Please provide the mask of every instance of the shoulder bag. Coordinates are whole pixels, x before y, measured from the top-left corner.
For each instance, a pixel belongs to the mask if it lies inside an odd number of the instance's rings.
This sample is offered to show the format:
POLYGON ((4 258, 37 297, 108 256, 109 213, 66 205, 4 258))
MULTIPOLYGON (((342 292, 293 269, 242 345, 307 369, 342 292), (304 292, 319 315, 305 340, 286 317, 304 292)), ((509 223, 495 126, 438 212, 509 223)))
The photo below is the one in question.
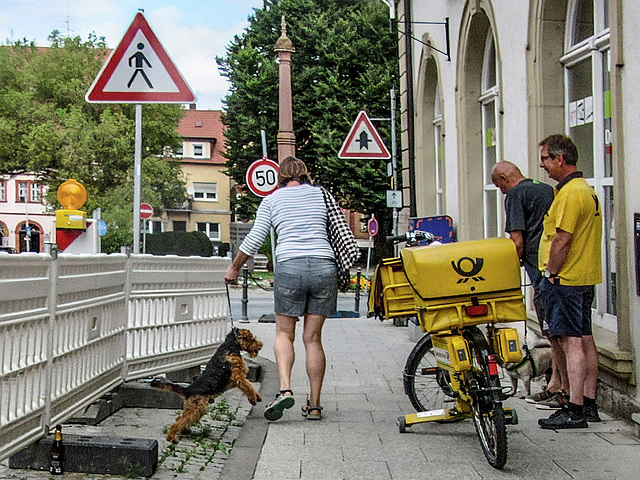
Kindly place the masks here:
POLYGON ((360 251, 357 246, 353 233, 349 227, 339 205, 333 196, 325 188, 321 187, 327 211, 327 232, 329 241, 334 252, 336 262, 338 270, 338 290, 345 293, 350 283, 350 276, 349 269, 353 266, 360 256, 360 251))

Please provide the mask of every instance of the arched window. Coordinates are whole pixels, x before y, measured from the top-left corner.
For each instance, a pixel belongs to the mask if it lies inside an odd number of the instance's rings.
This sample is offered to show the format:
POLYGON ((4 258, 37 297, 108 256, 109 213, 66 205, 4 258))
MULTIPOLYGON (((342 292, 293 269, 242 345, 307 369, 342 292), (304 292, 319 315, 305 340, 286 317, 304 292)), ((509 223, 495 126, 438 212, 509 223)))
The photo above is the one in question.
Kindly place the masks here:
POLYGON ((483 175, 484 189, 483 202, 484 224, 484 237, 491 237, 502 236, 504 231, 502 218, 503 214, 503 204, 501 192, 494 186, 491 180, 491 172, 493 167, 501 157, 499 137, 500 131, 499 100, 499 88, 498 81, 495 43, 492 31, 488 31, 485 43, 482 71, 482 84, 481 94, 479 99, 482 110, 483 154, 483 175))
POLYGON ((565 127, 568 134, 574 141, 579 151, 578 169, 582 171, 589 184, 593 186, 603 206, 603 253, 604 282, 597 287, 595 321, 612 330, 616 330, 616 290, 615 235, 613 215, 615 205, 613 188, 614 184, 612 158, 611 102, 610 81, 611 64, 608 10, 608 0, 574 0, 568 4, 564 54, 560 60, 565 69, 565 127))

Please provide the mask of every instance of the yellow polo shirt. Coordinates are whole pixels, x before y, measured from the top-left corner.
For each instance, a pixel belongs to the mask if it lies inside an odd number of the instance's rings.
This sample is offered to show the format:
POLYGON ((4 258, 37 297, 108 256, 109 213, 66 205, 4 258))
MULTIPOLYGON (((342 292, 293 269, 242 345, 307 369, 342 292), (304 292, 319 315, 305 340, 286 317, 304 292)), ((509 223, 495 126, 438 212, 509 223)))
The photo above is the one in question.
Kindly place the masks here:
POLYGON ((601 240, 602 236, 602 215, 599 201, 592 187, 588 185, 584 178, 577 177, 571 179, 556 192, 555 198, 543 220, 543 233, 541 237, 539 251, 539 270, 545 270, 549 257, 551 244, 556 234, 557 228, 572 234, 572 241, 564 263, 558 273, 561 285, 578 286, 594 285, 602 282, 601 240))

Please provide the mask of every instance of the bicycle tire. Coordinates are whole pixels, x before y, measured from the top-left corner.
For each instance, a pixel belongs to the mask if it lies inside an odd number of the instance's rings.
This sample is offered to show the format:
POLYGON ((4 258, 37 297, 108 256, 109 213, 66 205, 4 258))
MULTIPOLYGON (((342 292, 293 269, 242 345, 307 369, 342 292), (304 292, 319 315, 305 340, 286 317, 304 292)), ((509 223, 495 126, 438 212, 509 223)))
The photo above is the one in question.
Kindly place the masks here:
POLYGON ((405 366, 403 379, 405 392, 408 396, 411 403, 417 412, 446 408, 444 403, 453 399, 453 392, 451 392, 446 370, 438 369, 434 355, 432 341, 430 335, 425 335, 416 345, 408 357, 405 366), (431 369, 427 373, 424 369, 431 369))
MULTIPOLYGON (((485 397, 477 396, 472 406, 473 418, 477 433, 485 456, 489 464, 496 469, 502 469, 507 461, 508 452, 505 414, 501 402, 485 397)), ((469 343, 471 357, 474 361, 475 374, 474 376, 480 387, 494 387, 500 384, 491 380, 486 357, 482 354, 482 350, 488 350, 488 346, 482 334, 476 333, 473 337, 482 345, 477 345, 473 342, 469 343)))

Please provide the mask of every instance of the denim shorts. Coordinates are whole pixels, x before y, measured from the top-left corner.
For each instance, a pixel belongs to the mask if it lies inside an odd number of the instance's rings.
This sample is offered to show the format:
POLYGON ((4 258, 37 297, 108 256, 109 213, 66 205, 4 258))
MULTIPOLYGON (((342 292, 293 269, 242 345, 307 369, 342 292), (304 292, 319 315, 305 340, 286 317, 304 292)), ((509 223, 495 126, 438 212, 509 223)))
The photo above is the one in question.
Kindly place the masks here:
POLYGON ((274 282, 274 305, 276 314, 294 317, 298 317, 308 314, 327 316, 335 314, 337 309, 337 268, 334 260, 321 258, 303 257, 277 262, 275 269, 274 282))
POLYGON ((595 286, 569 286, 558 284, 552 284, 549 280, 543 279, 540 290, 544 305, 546 321, 549 327, 549 336, 560 336, 579 337, 592 335, 591 318, 591 307, 595 293, 595 286))

